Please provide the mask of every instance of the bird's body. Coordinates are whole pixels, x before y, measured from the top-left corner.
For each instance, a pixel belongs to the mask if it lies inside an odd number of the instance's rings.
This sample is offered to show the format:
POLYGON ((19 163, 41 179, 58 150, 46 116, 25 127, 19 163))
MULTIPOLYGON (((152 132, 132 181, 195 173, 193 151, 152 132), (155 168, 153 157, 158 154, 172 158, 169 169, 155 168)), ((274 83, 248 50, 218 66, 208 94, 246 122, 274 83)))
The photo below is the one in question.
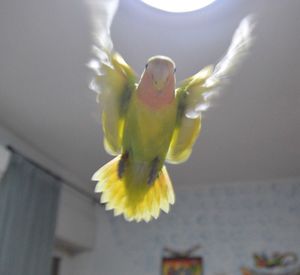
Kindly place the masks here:
MULTIPOLYGON (((156 175, 150 175, 152 170, 156 170, 151 173, 159 172, 165 160, 175 126, 177 110, 177 104, 175 96, 175 78, 170 79, 168 85, 159 92, 152 83, 152 79, 146 71, 141 78, 141 80, 136 89, 133 93, 125 120, 123 136, 123 154, 128 154, 128 162, 134 163, 138 166, 145 164, 147 167, 148 181, 151 182, 150 177, 156 175)), ((164 60, 162 56, 156 60, 164 60)))
POLYGON ((143 220, 148 221, 153 217, 158 217, 160 209, 169 212, 169 205, 174 203, 173 189, 164 164, 170 145, 175 127, 178 109, 175 94, 175 64, 170 58, 158 56, 149 60, 138 84, 131 92, 126 107, 121 104, 125 110, 121 123, 117 122, 114 128, 112 121, 107 122, 106 117, 116 117, 115 110, 108 108, 104 117, 103 125, 106 136, 106 146, 110 152, 122 150, 120 155, 97 172, 94 177, 103 187, 102 201, 108 203, 108 208, 119 209, 125 216, 127 220, 143 220), (111 133, 117 133, 119 137, 118 149, 114 138, 110 141, 111 133), (119 193, 119 197, 114 195, 119 193), (112 115, 108 116, 109 111, 112 115))
POLYGON ((176 115, 176 102, 175 98, 168 104, 159 109, 156 109, 148 105, 139 98, 137 94, 134 94, 128 112, 124 128, 124 134, 123 145, 124 151, 129 153, 129 161, 136 163, 147 163, 151 166, 151 162, 158 159, 160 164, 159 167, 164 163, 175 125, 176 115))
POLYGON ((91 88, 98 93, 98 100, 102 107, 102 127, 104 134, 104 146, 107 152, 116 157, 97 171, 92 179, 98 182, 94 192, 102 193, 101 202, 106 204, 106 210, 114 210, 115 215, 123 214, 126 220, 144 221, 148 222, 153 218, 158 218, 161 209, 168 214, 170 206, 175 202, 173 187, 164 164, 168 162, 174 164, 182 163, 188 159, 201 128, 201 113, 207 109, 209 96, 213 95, 250 45, 250 36, 252 25, 248 17, 242 21, 233 38, 232 43, 227 53, 215 67, 211 66, 206 67, 193 76, 186 79, 176 89, 175 70, 175 64, 170 58, 163 56, 155 56, 149 59, 138 83, 135 73, 119 54, 113 51, 112 44, 109 33, 109 28, 116 5, 108 0, 96 5, 103 18, 107 18, 106 24, 99 24, 101 33, 98 37, 98 46, 95 51, 97 58, 90 66, 97 72, 91 88))

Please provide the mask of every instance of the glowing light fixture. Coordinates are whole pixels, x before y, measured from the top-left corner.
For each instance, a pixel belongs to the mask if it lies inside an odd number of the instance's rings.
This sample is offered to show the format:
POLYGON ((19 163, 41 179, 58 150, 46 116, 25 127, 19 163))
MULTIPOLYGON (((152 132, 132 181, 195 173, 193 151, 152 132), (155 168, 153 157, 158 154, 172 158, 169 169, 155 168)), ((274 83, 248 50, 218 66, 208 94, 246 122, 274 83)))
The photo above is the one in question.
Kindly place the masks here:
POLYGON ((209 5, 216 0, 143 0, 141 1, 153 7, 164 11, 177 13, 188 12, 198 10, 209 5))

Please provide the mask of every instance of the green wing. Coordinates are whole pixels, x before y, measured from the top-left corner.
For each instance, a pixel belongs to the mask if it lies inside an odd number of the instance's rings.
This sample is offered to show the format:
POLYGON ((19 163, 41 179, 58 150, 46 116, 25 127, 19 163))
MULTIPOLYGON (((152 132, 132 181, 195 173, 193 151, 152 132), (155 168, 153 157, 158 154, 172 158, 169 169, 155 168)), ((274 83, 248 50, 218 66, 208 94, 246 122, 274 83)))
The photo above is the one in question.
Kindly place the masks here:
POLYGON ((192 148, 200 132, 201 128, 201 115, 195 117, 187 116, 188 110, 192 109, 201 102, 204 104, 205 102, 205 92, 208 90, 202 86, 212 73, 212 67, 210 66, 205 68, 195 75, 185 80, 181 85, 176 91, 177 107, 178 105, 176 126, 174 131, 169 149, 167 156, 167 161, 174 164, 183 162, 188 159, 192 151, 192 148))
POLYGON ((136 87, 136 77, 134 72, 118 53, 114 53, 110 55, 107 55, 108 58, 104 63, 103 60, 100 68, 100 74, 96 75, 90 87, 98 93, 97 101, 101 107, 102 113, 102 126, 104 134, 104 145, 107 152, 112 155, 117 155, 121 153, 122 149, 122 142, 124 121, 131 96, 136 87))
POLYGON ((226 54, 215 67, 211 66, 206 67, 193 76, 185 80, 176 91, 177 105, 178 106, 176 127, 173 134, 172 139, 167 156, 167 161, 171 163, 181 163, 188 159, 192 151, 192 148, 201 130, 201 115, 209 106, 211 96, 217 93, 226 81, 233 70, 240 62, 242 58, 247 52, 251 44, 252 39, 251 34, 254 24, 252 18, 248 16, 241 22, 234 35, 230 46, 226 54))
POLYGON ((97 100, 101 107, 102 119, 102 126, 104 134, 104 143, 106 151, 112 155, 116 155, 120 153, 122 149, 122 140, 124 120, 129 102, 132 92, 135 88, 136 77, 133 71, 120 55, 113 50, 113 45, 110 33, 110 29, 113 18, 118 7, 119 0, 100 0, 102 1, 86 0, 89 8, 92 21, 92 28, 95 46, 93 47, 93 51, 96 58, 89 63, 89 67, 95 72, 95 76, 90 86, 98 95, 97 100))

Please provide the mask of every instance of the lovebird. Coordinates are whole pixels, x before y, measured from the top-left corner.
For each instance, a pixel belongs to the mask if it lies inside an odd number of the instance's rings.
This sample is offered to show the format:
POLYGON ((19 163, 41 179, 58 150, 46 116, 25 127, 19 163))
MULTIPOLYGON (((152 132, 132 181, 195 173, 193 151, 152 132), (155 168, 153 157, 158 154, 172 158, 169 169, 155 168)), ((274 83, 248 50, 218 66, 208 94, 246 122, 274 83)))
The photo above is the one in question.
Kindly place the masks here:
POLYGON ((110 26, 118 1, 102 0, 101 3, 91 2, 92 12, 95 12, 94 22, 95 28, 95 42, 94 50, 95 58, 89 64, 95 73, 91 86, 92 90, 96 91, 98 102, 101 107, 101 118, 104 137, 104 146, 107 152, 115 157, 101 168, 93 175, 92 180, 97 182, 94 192, 101 193, 101 203, 105 204, 106 210, 113 210, 115 216, 122 215, 127 221, 146 222, 159 217, 161 210, 168 213, 175 200, 174 189, 164 163, 179 164, 187 160, 191 154, 193 146, 201 130, 201 113, 209 107, 210 99, 226 81, 233 70, 247 52, 251 44, 251 35, 253 27, 253 20, 251 16, 242 20, 235 33, 228 51, 216 66, 211 65, 204 68, 194 75, 184 80, 176 88, 176 67, 174 62, 171 58, 159 55, 151 57, 146 61, 145 69, 139 78, 133 70, 124 60, 121 55, 114 50, 110 35, 110 26))

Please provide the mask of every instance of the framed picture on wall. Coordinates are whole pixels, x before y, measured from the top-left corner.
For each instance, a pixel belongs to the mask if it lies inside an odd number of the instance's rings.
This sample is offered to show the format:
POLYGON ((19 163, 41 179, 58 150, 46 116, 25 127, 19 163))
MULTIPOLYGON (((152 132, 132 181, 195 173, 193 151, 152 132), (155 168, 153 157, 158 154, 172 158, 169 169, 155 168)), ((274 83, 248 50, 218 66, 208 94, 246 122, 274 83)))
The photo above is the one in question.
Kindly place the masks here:
POLYGON ((161 274, 164 275, 203 275, 203 262, 201 257, 171 257, 169 258, 163 258, 162 261, 162 270, 161 274))

